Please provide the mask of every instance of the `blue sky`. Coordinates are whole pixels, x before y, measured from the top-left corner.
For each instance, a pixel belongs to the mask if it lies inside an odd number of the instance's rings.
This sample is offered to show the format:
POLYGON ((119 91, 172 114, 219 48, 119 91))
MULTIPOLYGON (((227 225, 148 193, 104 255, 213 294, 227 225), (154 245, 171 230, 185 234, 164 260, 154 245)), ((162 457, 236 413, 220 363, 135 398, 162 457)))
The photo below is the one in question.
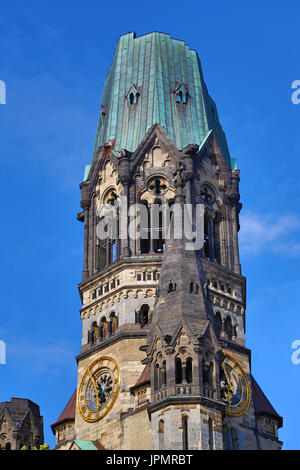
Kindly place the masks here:
POLYGON ((49 425, 56 420, 76 386, 76 354, 80 352, 81 333, 77 285, 81 278, 83 243, 83 227, 76 219, 80 199, 79 184, 83 178, 84 167, 91 159, 103 84, 119 35, 132 31, 139 35, 156 30, 169 33, 172 37, 182 39, 199 53, 207 86, 217 105, 220 119, 227 136, 231 157, 236 158, 241 174, 242 228, 240 236, 242 271, 247 278, 246 345, 252 349, 252 372, 275 408, 284 418, 284 428, 279 432, 285 449, 300 449, 298 426, 300 415, 299 397, 300 367, 291 363, 292 342, 300 338, 298 297, 300 285, 300 224, 299 203, 300 105, 291 104, 292 82, 300 78, 298 53, 300 5, 297 1, 282 2, 262 1, 242 2, 230 0, 213 2, 191 1, 114 2, 88 1, 13 1, 0 5, 0 77, 7 85, 7 105, 0 105, 0 165, 2 207, 0 255, 1 271, 1 299, 0 338, 7 343, 7 365, 0 365, 0 401, 9 400, 12 396, 29 398, 39 404, 45 421, 45 441, 55 445, 49 425))

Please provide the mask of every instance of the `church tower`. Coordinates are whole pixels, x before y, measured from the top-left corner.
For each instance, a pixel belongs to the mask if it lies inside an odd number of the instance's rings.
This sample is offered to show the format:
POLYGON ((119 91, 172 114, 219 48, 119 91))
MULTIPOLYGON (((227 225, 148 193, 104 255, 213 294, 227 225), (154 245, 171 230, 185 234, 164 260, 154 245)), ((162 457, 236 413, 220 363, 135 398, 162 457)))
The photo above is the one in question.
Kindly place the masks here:
POLYGON ((230 155, 215 104, 208 93, 197 53, 180 40, 173 39, 167 34, 154 32, 140 37, 132 33, 120 36, 104 86, 92 162, 86 166, 84 180, 80 185, 82 210, 77 217, 84 225, 84 265, 80 284, 82 332, 81 352, 77 355, 78 373, 77 389, 58 421, 52 426, 58 448, 101 448, 118 450, 161 449, 175 450, 280 449, 282 444, 278 439, 278 428, 282 426, 282 420, 251 375, 251 352, 245 345, 246 281, 241 272, 238 241, 240 203, 239 186, 239 171, 230 155), (196 207, 201 207, 203 231, 196 225, 196 230, 203 235, 203 244, 191 250, 181 218, 182 237, 175 236, 176 218, 174 207, 183 215, 187 206, 191 207, 190 221, 194 231, 196 207), (163 226, 167 212, 171 221, 168 233, 163 226), (113 220, 113 230, 107 221, 113 220))

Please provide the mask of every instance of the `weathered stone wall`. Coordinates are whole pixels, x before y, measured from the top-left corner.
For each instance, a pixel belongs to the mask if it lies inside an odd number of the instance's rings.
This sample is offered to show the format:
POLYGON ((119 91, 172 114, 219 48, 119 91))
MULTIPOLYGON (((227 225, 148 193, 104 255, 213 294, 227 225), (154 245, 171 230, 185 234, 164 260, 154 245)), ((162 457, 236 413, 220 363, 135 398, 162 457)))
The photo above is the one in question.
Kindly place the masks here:
POLYGON ((133 339, 124 339, 106 347, 104 351, 95 352, 92 356, 88 356, 79 361, 78 368, 78 385, 77 390, 79 390, 81 380, 88 366, 103 355, 111 357, 117 361, 120 367, 121 383, 120 390, 117 399, 109 413, 102 419, 95 423, 89 423, 83 420, 78 409, 78 404, 76 404, 75 431, 75 439, 92 440, 99 440, 106 449, 120 449, 124 438, 124 422, 121 418, 123 413, 133 410, 135 400, 129 388, 135 385, 144 367, 141 362, 145 355, 139 348, 145 344, 145 339, 139 338, 133 339))
POLYGON ((162 419, 164 423, 164 449, 183 450, 184 446, 183 441, 183 416, 188 417, 188 450, 219 450, 223 449, 222 423, 222 417, 220 412, 212 410, 200 405, 179 406, 175 405, 153 413, 151 417, 152 437, 152 448, 156 450, 161 450, 161 446, 159 436, 159 423, 162 419), (211 420, 211 434, 209 428, 209 417, 211 420))

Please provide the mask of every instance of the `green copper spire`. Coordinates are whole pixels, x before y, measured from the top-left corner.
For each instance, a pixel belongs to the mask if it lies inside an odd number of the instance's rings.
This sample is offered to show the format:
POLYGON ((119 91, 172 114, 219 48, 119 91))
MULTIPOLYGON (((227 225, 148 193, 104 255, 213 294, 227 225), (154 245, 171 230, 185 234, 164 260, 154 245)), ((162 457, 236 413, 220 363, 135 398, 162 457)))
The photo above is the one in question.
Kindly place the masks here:
POLYGON ((209 95, 203 77, 200 62, 196 51, 191 49, 181 40, 173 39, 166 33, 154 32, 137 38, 133 32, 120 37, 114 54, 113 61, 106 79, 101 104, 101 109, 95 142, 94 155, 99 147, 110 141, 114 141, 115 150, 125 149, 134 152, 152 125, 158 123, 163 127, 169 137, 180 150, 190 144, 196 144, 200 145, 212 129, 230 167, 230 159, 226 139, 219 122, 215 104, 209 95))

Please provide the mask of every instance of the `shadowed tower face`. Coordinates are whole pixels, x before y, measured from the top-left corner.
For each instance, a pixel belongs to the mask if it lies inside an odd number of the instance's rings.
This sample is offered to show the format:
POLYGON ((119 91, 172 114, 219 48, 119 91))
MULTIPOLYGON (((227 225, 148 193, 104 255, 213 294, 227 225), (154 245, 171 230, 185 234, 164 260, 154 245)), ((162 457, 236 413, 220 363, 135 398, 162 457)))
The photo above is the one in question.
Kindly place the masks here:
MULTIPOLYGON (((80 184, 82 212, 77 216, 84 226, 84 265, 80 284, 82 332, 81 353, 77 356, 78 376, 76 399, 74 395, 72 412, 61 414, 68 417, 68 426, 73 419, 73 443, 64 437, 58 444, 58 448, 79 447, 88 442, 109 449, 236 449, 281 448, 277 430, 283 422, 250 374, 250 353, 245 344, 246 281, 241 272, 238 246, 239 214, 241 207, 239 192, 239 172, 230 156, 214 102, 208 94, 197 53, 183 42, 163 33, 154 32, 138 38, 132 33, 120 37, 104 86, 92 163, 86 167, 84 181, 80 184), (167 238, 163 229, 164 211, 176 203, 183 212, 187 203, 195 210, 200 204, 202 209, 203 245, 195 250, 187 250, 186 239, 167 238), (107 207, 114 212, 116 223, 113 236, 99 238, 97 229, 104 224, 107 207), (124 220, 138 237, 131 236, 122 228, 124 220), (153 218, 152 209, 155 204, 159 209, 159 217, 153 218), (139 204, 139 214, 131 212, 134 204, 139 204)), ((54 433, 62 424, 60 419, 53 427, 54 433)))

